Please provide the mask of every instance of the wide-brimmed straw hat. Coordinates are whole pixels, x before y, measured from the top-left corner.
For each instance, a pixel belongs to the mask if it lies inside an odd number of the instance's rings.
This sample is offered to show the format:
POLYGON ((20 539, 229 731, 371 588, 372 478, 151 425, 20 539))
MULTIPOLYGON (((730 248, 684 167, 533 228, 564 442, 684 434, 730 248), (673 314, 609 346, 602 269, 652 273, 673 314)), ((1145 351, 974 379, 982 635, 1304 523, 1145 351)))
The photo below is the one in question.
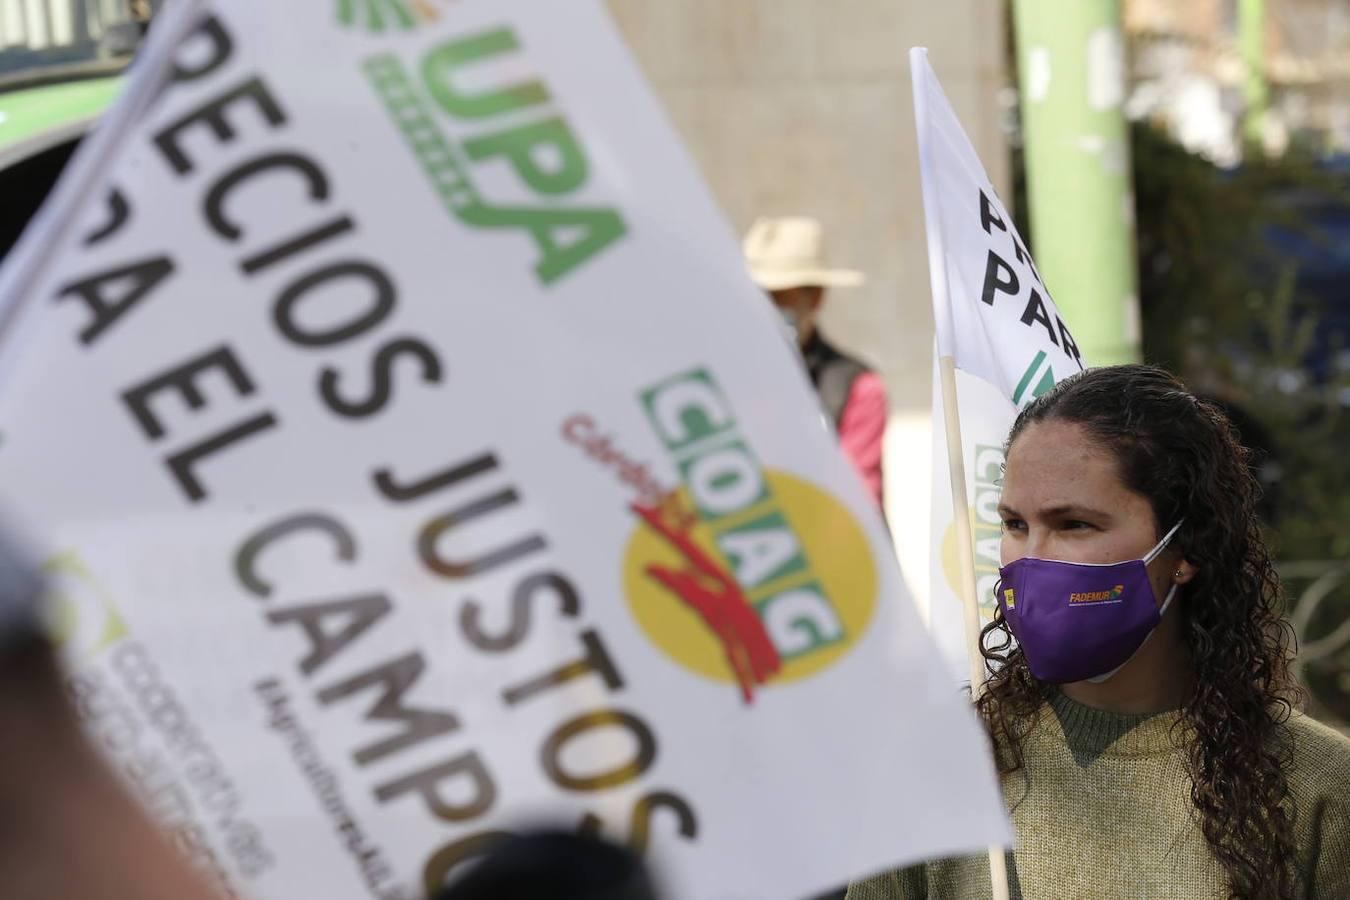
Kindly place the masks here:
POLYGON ((827 267, 825 259, 823 227, 815 218, 797 216, 773 218, 766 217, 756 220, 747 233, 743 243, 743 249, 752 277, 761 288, 771 291, 810 286, 833 287, 849 287, 861 285, 864 281, 863 273, 852 270, 827 267))

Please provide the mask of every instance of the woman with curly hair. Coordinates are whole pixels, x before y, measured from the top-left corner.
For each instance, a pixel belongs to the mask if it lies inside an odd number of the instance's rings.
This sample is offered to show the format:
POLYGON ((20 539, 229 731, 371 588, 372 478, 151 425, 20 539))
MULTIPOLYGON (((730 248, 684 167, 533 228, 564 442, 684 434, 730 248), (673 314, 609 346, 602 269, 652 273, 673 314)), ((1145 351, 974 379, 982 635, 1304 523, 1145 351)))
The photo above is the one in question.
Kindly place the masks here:
MULTIPOLYGON (((1009 436, 1001 500, 1003 565, 995 617, 982 636, 989 675, 976 704, 988 729, 1018 841, 1007 857, 1012 895, 1030 900, 1069 898, 1328 898, 1350 898, 1350 740, 1297 712, 1298 692, 1289 676, 1292 634, 1281 614, 1281 590, 1255 516, 1256 484, 1229 420, 1162 369, 1134 365, 1092 369, 1059 384, 1020 413, 1009 436)), ((848 900, 988 898, 991 890, 986 856, 929 862, 851 885, 848 900)))

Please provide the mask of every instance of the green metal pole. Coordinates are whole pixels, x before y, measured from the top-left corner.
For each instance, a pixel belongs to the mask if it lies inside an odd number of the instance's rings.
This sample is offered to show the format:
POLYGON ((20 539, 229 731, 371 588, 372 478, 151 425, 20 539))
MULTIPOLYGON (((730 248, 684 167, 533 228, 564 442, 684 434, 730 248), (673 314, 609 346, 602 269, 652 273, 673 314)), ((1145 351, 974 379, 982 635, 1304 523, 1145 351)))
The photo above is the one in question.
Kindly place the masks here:
POLYGON ((1091 366, 1138 361, 1141 355, 1129 134, 1122 107, 1125 94, 1125 57, 1118 0, 1013 0, 1033 252, 1041 275, 1091 366))
POLYGON ((1238 16, 1239 38, 1242 58, 1245 70, 1244 90, 1245 108, 1243 124, 1244 139, 1250 145, 1260 147, 1263 143, 1263 130, 1264 120, 1269 101, 1268 85, 1266 80, 1264 42, 1265 8, 1264 0, 1239 0, 1238 16))

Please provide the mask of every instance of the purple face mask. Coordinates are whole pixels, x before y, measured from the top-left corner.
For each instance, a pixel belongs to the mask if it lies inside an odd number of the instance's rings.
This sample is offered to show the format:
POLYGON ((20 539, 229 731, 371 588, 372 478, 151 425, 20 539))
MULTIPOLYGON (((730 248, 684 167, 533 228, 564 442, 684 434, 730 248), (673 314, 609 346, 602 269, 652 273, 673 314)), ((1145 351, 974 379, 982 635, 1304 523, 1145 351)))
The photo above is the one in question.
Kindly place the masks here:
POLYGON ((1032 674, 1041 681, 1059 684, 1088 680, 1099 682, 1108 679, 1134 655, 1159 624, 1177 589, 1175 583, 1159 609, 1146 568, 1164 549, 1180 526, 1179 521, 1143 559, 1100 565, 1031 558, 1019 559, 1000 569, 1001 580, 997 588, 997 601, 1012 632, 1023 650, 1032 674))

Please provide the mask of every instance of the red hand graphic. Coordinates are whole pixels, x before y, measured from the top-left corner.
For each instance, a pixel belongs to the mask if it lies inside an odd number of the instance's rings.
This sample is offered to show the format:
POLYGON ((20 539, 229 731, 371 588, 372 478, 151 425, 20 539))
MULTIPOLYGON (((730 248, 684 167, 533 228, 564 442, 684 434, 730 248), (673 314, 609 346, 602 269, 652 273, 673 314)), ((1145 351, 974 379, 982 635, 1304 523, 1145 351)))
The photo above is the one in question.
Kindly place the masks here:
POLYGON ((666 587, 700 616, 723 644, 725 654, 747 703, 753 702, 754 685, 766 683, 781 667, 781 660, 764 627, 738 584, 717 562, 696 545, 690 534, 697 517, 682 512, 672 496, 659 507, 634 503, 632 508, 651 528, 666 539, 686 559, 687 567, 678 570, 655 564, 649 565, 645 572, 666 587))

